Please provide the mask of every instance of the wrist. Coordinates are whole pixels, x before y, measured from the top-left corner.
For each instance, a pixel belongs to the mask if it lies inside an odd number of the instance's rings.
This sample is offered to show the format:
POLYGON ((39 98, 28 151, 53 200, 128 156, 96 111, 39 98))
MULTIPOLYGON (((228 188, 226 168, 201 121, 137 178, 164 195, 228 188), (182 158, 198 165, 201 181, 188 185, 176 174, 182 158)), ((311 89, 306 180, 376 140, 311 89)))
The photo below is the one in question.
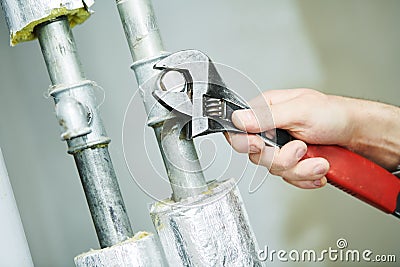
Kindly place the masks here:
POLYGON ((352 126, 351 137, 345 147, 371 160, 385 168, 392 171, 400 164, 400 123, 397 121, 400 116, 400 109, 396 107, 381 103, 365 100, 347 98, 347 111, 349 122, 352 126))
POLYGON ((336 117, 336 124, 337 129, 334 130, 337 132, 337 145, 350 149, 353 145, 354 146, 357 138, 354 137, 359 133, 361 127, 359 126, 360 122, 355 111, 357 108, 357 103, 355 103, 356 99, 353 99, 341 96, 329 95, 329 101, 334 104, 336 117))
POLYGON ((365 114, 369 112, 368 111, 367 103, 362 100, 344 97, 342 97, 345 104, 344 105, 346 111, 348 127, 351 129, 347 143, 344 144, 345 147, 356 152, 362 150, 363 150, 364 144, 369 142, 367 140, 368 130, 369 127, 365 127, 370 124, 368 124, 368 115, 365 114))

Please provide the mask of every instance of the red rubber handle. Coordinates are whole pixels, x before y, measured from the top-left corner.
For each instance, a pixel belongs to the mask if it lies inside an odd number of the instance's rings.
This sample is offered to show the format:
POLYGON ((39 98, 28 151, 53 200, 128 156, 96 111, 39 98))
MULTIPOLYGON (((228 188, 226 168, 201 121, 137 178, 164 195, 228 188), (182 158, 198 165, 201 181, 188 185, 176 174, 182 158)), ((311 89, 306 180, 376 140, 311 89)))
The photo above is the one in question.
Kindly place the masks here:
POLYGON ((330 169, 326 176, 329 183, 387 213, 395 213, 400 191, 400 179, 381 167, 369 160, 357 154, 338 146, 308 145, 308 150, 304 158, 321 157, 327 159, 330 165, 330 169))

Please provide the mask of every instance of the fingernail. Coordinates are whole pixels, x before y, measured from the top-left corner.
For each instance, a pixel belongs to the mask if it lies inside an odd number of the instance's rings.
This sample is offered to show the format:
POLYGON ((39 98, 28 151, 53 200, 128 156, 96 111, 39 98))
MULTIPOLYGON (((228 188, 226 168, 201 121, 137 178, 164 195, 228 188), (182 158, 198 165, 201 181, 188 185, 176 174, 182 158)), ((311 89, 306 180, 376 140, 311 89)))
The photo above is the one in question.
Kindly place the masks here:
POLYGON ((319 180, 315 180, 314 179, 313 184, 318 187, 322 185, 321 179, 317 179, 319 180))
POLYGON ((314 174, 317 175, 321 175, 325 173, 326 172, 326 168, 325 166, 320 164, 321 165, 317 165, 314 169, 314 174))
POLYGON ((306 149, 304 148, 300 148, 296 151, 296 155, 297 159, 301 159, 305 154, 306 153, 306 149))
POLYGON ((254 145, 250 145, 249 149, 249 153, 260 153, 261 151, 262 150, 258 147, 254 145))

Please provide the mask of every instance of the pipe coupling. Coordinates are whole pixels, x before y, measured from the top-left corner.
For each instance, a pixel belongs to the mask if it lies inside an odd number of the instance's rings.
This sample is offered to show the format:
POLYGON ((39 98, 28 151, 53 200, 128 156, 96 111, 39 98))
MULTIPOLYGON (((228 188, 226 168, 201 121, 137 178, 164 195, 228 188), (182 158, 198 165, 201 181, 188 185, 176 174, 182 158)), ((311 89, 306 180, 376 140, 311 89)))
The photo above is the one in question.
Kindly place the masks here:
POLYGON ((134 71, 138 85, 139 85, 139 91, 144 103, 145 109, 148 116, 147 121, 148 126, 153 127, 162 123, 167 120, 176 117, 173 113, 169 111, 159 103, 156 100, 152 94, 156 87, 157 82, 161 71, 152 68, 159 61, 171 53, 164 53, 159 56, 153 58, 140 60, 135 62, 131 65, 131 69, 134 71))
POLYGON ((94 92, 96 85, 93 81, 87 80, 71 85, 58 85, 50 88, 50 94, 53 98, 55 102, 55 108, 58 121, 61 127, 61 139, 68 142, 68 153, 73 154, 84 149, 92 147, 101 147, 109 143, 110 139, 107 135, 100 117, 98 113, 98 107, 95 102, 96 98, 94 92))
POLYGON ((61 137, 64 141, 68 140, 85 135, 89 134, 91 131, 89 124, 90 112, 79 102, 75 98, 69 97, 63 97, 56 105, 56 115, 59 123, 62 128, 62 132, 61 137))

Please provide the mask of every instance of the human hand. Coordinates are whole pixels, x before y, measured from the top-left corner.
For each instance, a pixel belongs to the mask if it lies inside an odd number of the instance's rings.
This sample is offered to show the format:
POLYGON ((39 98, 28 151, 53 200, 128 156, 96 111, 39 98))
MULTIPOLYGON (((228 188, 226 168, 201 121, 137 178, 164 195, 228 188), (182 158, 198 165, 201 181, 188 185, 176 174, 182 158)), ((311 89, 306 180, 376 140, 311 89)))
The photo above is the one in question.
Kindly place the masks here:
POLYGON ((250 133, 258 133, 277 128, 284 129, 297 139, 288 143, 281 148, 274 148, 267 146, 258 136, 250 134, 226 134, 227 140, 237 152, 249 154, 249 158, 252 162, 269 168, 272 174, 280 176, 289 183, 301 188, 316 188, 324 186, 326 182, 325 176, 329 169, 329 162, 323 158, 311 158, 302 160, 307 150, 307 144, 334 144, 346 147, 351 141, 354 126, 349 119, 348 99, 342 97, 327 95, 311 89, 290 89, 288 90, 277 90, 267 91, 249 102, 252 109, 236 111, 233 114, 232 119, 235 126, 250 133))

